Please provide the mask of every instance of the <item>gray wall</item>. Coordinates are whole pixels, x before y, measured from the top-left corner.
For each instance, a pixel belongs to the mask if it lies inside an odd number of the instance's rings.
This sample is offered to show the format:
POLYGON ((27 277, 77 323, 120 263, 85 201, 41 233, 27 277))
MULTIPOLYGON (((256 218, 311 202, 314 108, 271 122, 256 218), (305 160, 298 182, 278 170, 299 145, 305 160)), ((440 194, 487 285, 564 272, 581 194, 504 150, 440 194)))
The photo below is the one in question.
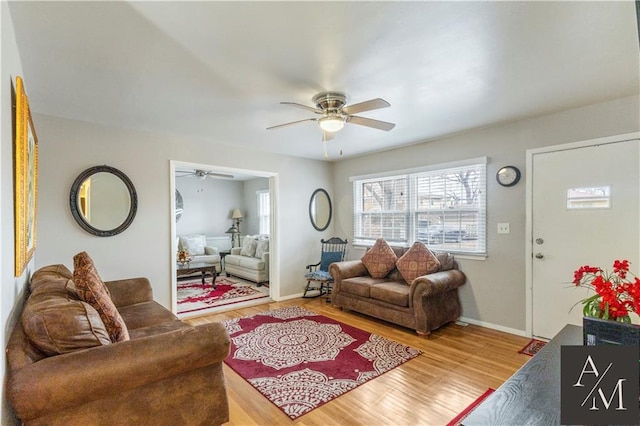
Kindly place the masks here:
POLYGON ((234 208, 243 208, 243 199, 242 194, 244 182, 209 178, 202 180, 192 177, 185 176, 176 178, 176 187, 183 197, 184 209, 181 219, 176 224, 176 235, 197 234, 203 234, 212 237, 230 236, 224 232, 232 225, 231 213, 234 208))
POLYGON ((244 216, 243 220, 240 225, 241 229, 241 235, 253 235, 258 233, 259 227, 257 213, 257 199, 256 190, 269 190, 269 180, 265 178, 259 178, 250 180, 244 182, 243 189, 243 207, 241 210, 244 216))
POLYGON ((61 263, 71 266, 73 254, 85 250, 92 256, 103 279, 107 280, 146 275, 152 282, 155 300, 167 307, 171 307, 171 284, 170 223, 174 220, 170 205, 170 160, 207 164, 277 173, 279 180, 279 230, 280 252, 277 266, 281 272, 280 291, 273 297, 284 298, 303 293, 304 265, 315 261, 316 254, 308 248, 317 245, 319 238, 330 236, 331 229, 322 234, 315 231, 309 222, 307 211, 309 197, 315 188, 322 185, 332 191, 331 164, 322 162, 260 152, 250 152, 242 148, 220 144, 210 140, 199 140, 118 129, 77 121, 37 115, 37 129, 40 140, 41 155, 38 229, 39 239, 36 263, 37 268, 52 263, 61 263), (85 232, 75 223, 67 206, 70 186, 77 175, 89 166, 105 164, 121 169, 132 181, 138 193, 138 213, 130 228, 121 234, 107 238, 95 237, 85 232))
MULTIPOLYGON (((640 131, 640 116, 639 97, 629 97, 585 107, 468 132, 412 146, 341 161, 334 166, 335 232, 352 240, 352 186, 348 177, 366 174, 410 168, 484 156, 488 156, 487 175, 488 234, 487 238, 488 256, 486 260, 459 259, 460 268, 468 277, 468 283, 460 289, 464 317, 486 324, 521 332, 525 330, 525 185, 527 179, 525 163, 527 149, 640 131), (500 167, 509 164, 516 165, 524 174, 519 184, 510 188, 501 187, 496 183, 495 174, 500 167), (499 222, 510 222, 511 233, 498 235, 496 229, 499 222)), ((363 250, 351 247, 347 256, 352 259, 361 257, 363 250)))

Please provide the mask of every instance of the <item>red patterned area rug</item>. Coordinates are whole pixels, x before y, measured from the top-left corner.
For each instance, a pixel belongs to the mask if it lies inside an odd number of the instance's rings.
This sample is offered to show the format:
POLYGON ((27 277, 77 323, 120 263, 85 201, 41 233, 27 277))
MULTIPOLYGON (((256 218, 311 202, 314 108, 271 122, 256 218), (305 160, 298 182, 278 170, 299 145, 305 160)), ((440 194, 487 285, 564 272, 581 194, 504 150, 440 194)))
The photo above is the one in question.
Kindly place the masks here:
POLYGON ((545 346, 547 342, 540 340, 535 339, 531 339, 529 343, 518 352, 526 355, 533 356, 541 349, 545 346))
POLYGON ((471 414, 475 408, 483 402, 488 396, 492 394, 495 390, 489 387, 485 392, 474 401, 468 406, 445 426, 463 426, 463 420, 467 418, 471 414))
POLYGON ((259 313, 253 316, 223 321, 231 337, 231 353, 225 361, 229 366, 293 420, 368 381, 420 355, 420 351, 323 316, 298 306, 259 313))
POLYGON ((222 277, 216 278, 216 287, 214 290, 208 278, 203 286, 200 278, 192 281, 178 282, 177 289, 177 306, 178 314, 183 314, 245 301, 269 297, 267 288, 261 291, 255 286, 246 281, 234 278, 222 277))

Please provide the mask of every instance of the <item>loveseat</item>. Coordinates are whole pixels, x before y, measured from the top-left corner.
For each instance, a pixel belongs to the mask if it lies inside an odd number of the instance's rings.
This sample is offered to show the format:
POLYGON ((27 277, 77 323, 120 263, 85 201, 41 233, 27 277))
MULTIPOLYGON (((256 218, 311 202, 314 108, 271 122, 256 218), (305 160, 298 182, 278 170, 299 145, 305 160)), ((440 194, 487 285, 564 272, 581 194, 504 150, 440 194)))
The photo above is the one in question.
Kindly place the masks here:
MULTIPOLYGON (((461 313, 461 307, 458 295, 458 288, 465 283, 466 278, 451 255, 447 253, 432 253, 437 260, 433 267, 434 271, 407 281, 396 265, 410 249, 401 247, 390 247, 396 260, 392 263, 388 262, 388 272, 378 271, 377 277, 373 277, 362 260, 351 260, 330 264, 329 271, 334 280, 331 300, 334 306, 355 311, 416 330, 419 335, 428 335, 433 330, 458 319, 461 313)), ((407 268, 411 268, 412 264, 407 261, 407 268)))
POLYGON ((242 246, 232 248, 230 253, 224 259, 224 270, 227 276, 233 275, 253 281, 260 285, 269 281, 269 239, 265 236, 246 236, 243 240, 242 246))
POLYGON ((105 282, 110 298, 124 324, 118 341, 114 344, 99 311, 81 299, 71 271, 62 265, 51 265, 39 269, 31 278, 29 296, 10 337, 7 348, 7 377, 6 394, 17 416, 27 425, 131 425, 135 424, 160 425, 216 425, 228 421, 228 406, 222 363, 229 351, 229 335, 219 322, 192 327, 182 322, 169 311, 153 300, 151 285, 145 277, 105 282))

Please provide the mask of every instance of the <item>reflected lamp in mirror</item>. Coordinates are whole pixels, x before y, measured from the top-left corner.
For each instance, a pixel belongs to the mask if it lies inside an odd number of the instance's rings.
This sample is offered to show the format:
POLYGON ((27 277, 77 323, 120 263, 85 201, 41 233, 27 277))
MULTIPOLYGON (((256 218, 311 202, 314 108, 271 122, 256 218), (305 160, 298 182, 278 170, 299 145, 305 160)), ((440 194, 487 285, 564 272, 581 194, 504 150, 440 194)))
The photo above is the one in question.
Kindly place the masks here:
POLYGON ((332 207, 330 197, 326 190, 318 187, 313 193, 310 199, 309 208, 309 214, 311 222, 314 228, 319 231, 323 231, 327 229, 330 223, 332 214, 332 207))
POLYGON ((137 196, 134 186, 127 176, 119 170, 109 166, 104 165, 89 168, 81 173, 74 182, 71 188, 69 201, 72 215, 78 224, 86 231, 96 236, 105 237, 116 235, 122 232, 130 226, 137 212, 137 196))

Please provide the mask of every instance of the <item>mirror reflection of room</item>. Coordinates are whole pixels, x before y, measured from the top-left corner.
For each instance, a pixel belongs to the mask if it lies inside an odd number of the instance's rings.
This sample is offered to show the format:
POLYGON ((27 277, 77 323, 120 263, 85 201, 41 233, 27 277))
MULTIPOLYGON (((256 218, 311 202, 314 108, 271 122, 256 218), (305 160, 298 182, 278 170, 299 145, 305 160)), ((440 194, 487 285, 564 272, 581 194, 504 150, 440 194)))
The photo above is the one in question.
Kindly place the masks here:
POLYGON ((129 191, 124 183, 116 176, 110 173, 103 172, 94 174, 85 180, 81 186, 79 191, 78 202, 78 208, 86 220, 94 227, 101 230, 106 230, 118 227, 126 218, 129 213, 131 203, 129 191))

